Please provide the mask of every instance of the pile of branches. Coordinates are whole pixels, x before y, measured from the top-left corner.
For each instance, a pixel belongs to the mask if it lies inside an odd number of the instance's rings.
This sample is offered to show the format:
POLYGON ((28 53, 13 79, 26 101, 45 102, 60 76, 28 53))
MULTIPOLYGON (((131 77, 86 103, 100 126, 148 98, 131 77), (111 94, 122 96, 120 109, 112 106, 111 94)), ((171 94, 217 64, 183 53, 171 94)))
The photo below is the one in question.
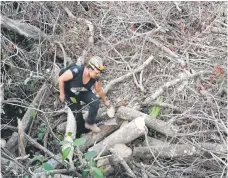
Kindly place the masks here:
POLYGON ((227 72, 227 2, 100 2, 2 2, 1 9, 1 71, 2 75, 0 92, 2 124, 1 128, 2 170, 3 177, 15 177, 19 175, 37 177, 51 175, 68 177, 72 175, 81 177, 88 163, 83 155, 88 150, 96 153, 93 159, 99 168, 104 168, 106 176, 155 177, 223 177, 227 174, 227 72), (60 141, 75 142, 75 126, 69 127, 73 121, 71 112, 66 110, 59 102, 57 80, 59 69, 73 63, 85 63, 92 55, 99 55, 105 60, 106 74, 102 76, 103 87, 108 97, 116 107, 116 113, 114 118, 108 119, 105 109, 101 107, 99 117, 105 120, 101 124, 102 132, 95 135, 89 133, 83 136, 83 144, 72 149, 67 157, 69 161, 63 161, 61 152, 60 141), (51 166, 54 170, 45 171, 45 163, 51 166))

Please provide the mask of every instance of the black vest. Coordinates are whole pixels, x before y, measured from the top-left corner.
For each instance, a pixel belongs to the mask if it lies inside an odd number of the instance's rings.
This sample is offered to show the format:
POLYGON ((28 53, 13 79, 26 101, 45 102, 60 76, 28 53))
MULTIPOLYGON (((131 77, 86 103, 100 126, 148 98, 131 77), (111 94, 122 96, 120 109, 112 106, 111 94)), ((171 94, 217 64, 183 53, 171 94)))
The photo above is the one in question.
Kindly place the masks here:
POLYGON ((69 96, 74 96, 78 94, 78 92, 83 92, 91 90, 91 87, 95 84, 96 80, 91 78, 88 83, 84 85, 82 80, 84 69, 85 68, 84 65, 80 66, 76 66, 76 65, 69 68, 73 74, 73 79, 70 80, 64 83, 64 85, 65 93, 69 96))

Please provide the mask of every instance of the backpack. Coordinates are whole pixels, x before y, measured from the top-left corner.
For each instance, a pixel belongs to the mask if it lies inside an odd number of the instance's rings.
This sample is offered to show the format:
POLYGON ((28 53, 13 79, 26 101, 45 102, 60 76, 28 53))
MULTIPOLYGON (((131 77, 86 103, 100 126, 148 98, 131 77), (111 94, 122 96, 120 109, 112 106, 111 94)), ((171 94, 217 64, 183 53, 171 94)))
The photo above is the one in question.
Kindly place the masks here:
POLYGON ((77 66, 76 65, 74 62, 73 64, 71 64, 68 66, 61 69, 59 73, 59 76, 63 75, 62 74, 73 66, 77 66))

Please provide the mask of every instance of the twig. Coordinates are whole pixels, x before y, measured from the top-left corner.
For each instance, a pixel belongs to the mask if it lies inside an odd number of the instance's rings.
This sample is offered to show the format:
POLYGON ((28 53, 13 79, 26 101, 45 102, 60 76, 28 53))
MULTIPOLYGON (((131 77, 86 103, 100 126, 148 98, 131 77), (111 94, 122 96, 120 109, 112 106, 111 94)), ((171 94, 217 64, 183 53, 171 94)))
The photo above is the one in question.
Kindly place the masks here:
MULTIPOLYGON (((132 77, 132 73, 129 73, 123 76, 113 80, 107 84, 104 90, 105 93, 107 93, 113 86, 114 85, 120 82, 121 82, 126 79, 130 77, 131 75, 132 77)), ((155 58, 151 55, 143 64, 136 69, 132 71, 134 74, 139 72, 143 70, 146 66, 148 66, 150 62, 155 58)))
POLYGON ((199 72, 194 74, 190 74, 180 78, 177 78, 169 82, 168 82, 155 91, 155 93, 153 94, 144 101, 143 104, 148 104, 153 101, 162 94, 165 90, 171 86, 173 86, 177 84, 178 83, 182 82, 186 80, 190 80, 189 79, 197 77, 204 74, 210 74, 213 72, 209 71, 201 71, 199 72))

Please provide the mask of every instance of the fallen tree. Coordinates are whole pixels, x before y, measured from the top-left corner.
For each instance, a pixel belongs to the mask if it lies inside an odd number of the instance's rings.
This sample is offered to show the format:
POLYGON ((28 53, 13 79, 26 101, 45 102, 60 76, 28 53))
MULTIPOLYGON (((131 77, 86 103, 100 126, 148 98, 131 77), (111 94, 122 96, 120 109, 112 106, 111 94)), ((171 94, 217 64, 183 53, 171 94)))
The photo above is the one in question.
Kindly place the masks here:
POLYGON ((153 117, 139 111, 137 111, 133 109, 127 107, 121 106, 117 111, 116 116, 122 119, 127 120, 129 121, 134 119, 137 117, 143 117, 145 120, 146 126, 159 132, 164 134, 168 136, 174 136, 178 131, 178 127, 165 122, 157 119, 153 117))
POLYGON ((129 143, 137 138, 141 136, 145 133, 145 122, 143 117, 138 117, 119 129, 118 130, 107 137, 102 141, 90 148, 89 147, 89 151, 95 151, 97 155, 101 153, 99 152, 103 152, 104 153, 110 148, 116 144, 122 143, 123 144, 129 143))
POLYGON ((191 157, 198 156, 202 155, 207 152, 213 152, 217 154, 227 155, 227 151, 225 145, 209 143, 203 143, 199 145, 201 146, 199 147, 198 147, 188 144, 173 144, 167 145, 169 144, 162 145, 150 146, 150 148, 146 147, 135 147, 133 151, 133 156, 148 159, 153 158, 153 155, 152 155, 150 150, 152 150, 154 155, 158 157, 167 158, 177 158, 190 156, 191 157))

